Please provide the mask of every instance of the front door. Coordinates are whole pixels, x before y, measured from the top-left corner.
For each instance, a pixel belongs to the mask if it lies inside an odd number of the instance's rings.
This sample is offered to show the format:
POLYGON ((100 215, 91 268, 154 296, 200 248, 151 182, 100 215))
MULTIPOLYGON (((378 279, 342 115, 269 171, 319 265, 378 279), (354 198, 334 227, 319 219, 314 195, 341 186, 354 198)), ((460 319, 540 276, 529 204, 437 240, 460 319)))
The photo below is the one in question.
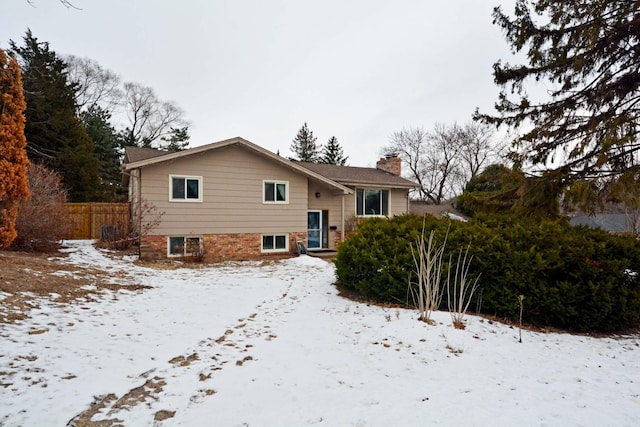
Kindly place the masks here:
POLYGON ((308 234, 307 249, 318 249, 322 248, 322 211, 318 210, 309 210, 308 213, 308 234))

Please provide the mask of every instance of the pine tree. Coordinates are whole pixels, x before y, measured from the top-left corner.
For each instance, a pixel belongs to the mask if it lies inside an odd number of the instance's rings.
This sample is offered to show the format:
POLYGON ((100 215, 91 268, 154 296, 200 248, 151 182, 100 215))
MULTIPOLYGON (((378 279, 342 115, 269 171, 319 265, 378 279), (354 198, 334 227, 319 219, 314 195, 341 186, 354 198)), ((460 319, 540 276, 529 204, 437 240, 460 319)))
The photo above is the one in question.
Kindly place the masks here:
POLYGON ((503 29, 507 41, 515 52, 525 51, 528 64, 512 65, 498 61, 494 66, 494 80, 502 89, 496 106, 499 116, 475 113, 477 118, 489 123, 517 128, 522 124, 529 130, 513 142, 519 153, 515 158, 518 163, 536 165, 541 173, 539 177, 547 195, 563 189, 580 180, 597 180, 606 186, 618 182, 637 182, 640 177, 640 143, 638 139, 640 116, 640 0, 577 0, 573 1, 517 0, 513 18, 505 14, 499 7, 494 10, 494 22, 503 29), (525 89, 527 81, 546 88, 551 99, 539 101, 532 99, 525 89))
POLYGON ((11 50, 19 59, 22 70, 24 94, 27 105, 25 113, 26 120, 25 131, 27 142, 27 153, 31 161, 39 162, 60 173, 63 178, 64 185, 68 188, 70 201, 93 201, 99 199, 98 161, 94 156, 94 147, 80 120, 76 115, 75 94, 77 86, 68 82, 65 62, 58 58, 55 52, 51 50, 47 42, 38 42, 29 29, 24 38, 24 46, 18 47, 15 42, 10 41, 11 50))
POLYGON ((332 136, 328 141, 326 145, 322 148, 322 152, 319 161, 321 163, 339 165, 344 166, 348 158, 344 156, 343 148, 340 145, 336 137, 332 136))
POLYGON ((25 149, 27 144, 24 132, 25 126, 24 111, 26 107, 23 93, 22 80, 19 66, 14 57, 9 59, 4 51, 0 48, 0 249, 8 247, 17 236, 15 225, 18 213, 16 205, 22 200, 26 200, 29 195, 28 182, 26 173, 28 161, 25 149))
POLYGON ((313 131, 309 130, 306 121, 293 140, 293 142, 290 148, 295 155, 295 160, 306 162, 317 162, 319 157, 319 150, 316 144, 317 138, 313 135, 313 131))
POLYGON ((182 151, 187 149, 189 144, 190 136, 188 133, 188 127, 184 126, 186 127, 178 128, 171 127, 168 135, 160 138, 163 142, 159 148, 172 152, 182 151))
POLYGON ((121 174, 120 167, 123 154, 123 144, 118 134, 110 123, 111 115, 109 112, 94 104, 85 111, 81 113, 81 119, 86 131, 93 143, 95 156, 98 161, 98 174, 101 188, 99 198, 104 201, 113 201, 124 193, 121 183, 121 174))

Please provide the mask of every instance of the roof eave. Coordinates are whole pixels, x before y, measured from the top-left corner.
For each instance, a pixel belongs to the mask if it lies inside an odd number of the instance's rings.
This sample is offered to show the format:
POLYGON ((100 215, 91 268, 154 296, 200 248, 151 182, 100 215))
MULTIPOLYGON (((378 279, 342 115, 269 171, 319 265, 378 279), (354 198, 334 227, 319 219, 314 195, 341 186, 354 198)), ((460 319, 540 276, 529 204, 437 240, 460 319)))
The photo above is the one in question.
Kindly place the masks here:
POLYGON ((419 188, 419 185, 411 183, 404 184, 400 183, 395 183, 375 182, 364 180, 352 180, 346 181, 338 180, 337 182, 344 185, 350 185, 354 186, 361 185, 374 187, 375 186, 383 186, 393 188, 412 189, 419 188))

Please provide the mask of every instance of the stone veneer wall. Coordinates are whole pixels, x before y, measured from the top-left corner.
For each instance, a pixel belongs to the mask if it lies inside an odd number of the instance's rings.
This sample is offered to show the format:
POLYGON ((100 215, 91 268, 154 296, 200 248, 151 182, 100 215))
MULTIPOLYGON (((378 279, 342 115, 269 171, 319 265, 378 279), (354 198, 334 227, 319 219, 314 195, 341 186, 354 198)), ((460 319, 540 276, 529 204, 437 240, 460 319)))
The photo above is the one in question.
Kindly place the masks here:
MULTIPOLYGON (((192 237, 201 237, 203 242, 204 256, 204 262, 215 262, 231 260, 248 260, 269 259, 287 257, 293 255, 296 248, 295 242, 299 239, 306 242, 307 234, 305 231, 300 233, 289 233, 289 252, 261 253, 261 243, 262 235, 258 233, 236 234, 222 234, 198 236, 192 237)), ((167 258, 167 236, 161 235, 157 236, 143 236, 141 240, 140 255, 141 259, 162 259, 167 258)))

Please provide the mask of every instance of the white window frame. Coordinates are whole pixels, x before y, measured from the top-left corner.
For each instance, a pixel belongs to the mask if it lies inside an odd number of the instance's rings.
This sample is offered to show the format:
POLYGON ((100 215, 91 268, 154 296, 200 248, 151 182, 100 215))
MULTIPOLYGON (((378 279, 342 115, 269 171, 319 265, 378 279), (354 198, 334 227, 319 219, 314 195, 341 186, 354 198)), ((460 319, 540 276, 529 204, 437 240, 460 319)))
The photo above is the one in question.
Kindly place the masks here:
POLYGON ((262 180, 262 204, 289 204, 289 181, 273 180, 262 180), (275 197, 277 193, 277 184, 281 184, 285 185, 285 200, 281 201, 275 200, 275 197), (274 184, 274 199, 273 201, 266 200, 267 193, 265 188, 267 183, 274 184))
POLYGON ((263 253, 282 253, 289 252, 289 237, 288 233, 272 233, 274 234, 268 233, 270 234, 262 234, 260 239, 261 251, 263 253), (273 237, 274 249, 264 249, 264 237, 273 237), (285 244, 285 248, 275 248, 276 237, 284 237, 285 244))
MULTIPOLYGON (((357 217, 388 217, 391 210, 391 189, 387 188, 357 187, 355 193, 355 212, 357 217), (366 191, 376 191, 380 192, 385 191, 387 192, 387 213, 377 214, 367 214, 365 209, 366 199, 366 191), (362 214, 358 214, 358 190, 363 190, 363 201, 362 199, 363 212, 362 214)), ((380 196, 381 204, 382 202, 382 196, 380 196)))
POLYGON ((187 236, 167 236, 167 257, 172 258, 178 258, 196 255, 196 254, 186 252, 187 247, 186 242, 187 239, 198 239, 199 245, 199 250, 202 251, 203 246, 203 240, 201 236, 185 235, 187 236), (181 254, 177 254, 171 253, 171 239, 182 238, 183 240, 182 244, 183 250, 181 254))
POLYGON ((169 202, 194 203, 203 202, 203 176, 191 176, 187 175, 169 174, 169 202), (186 186, 186 180, 198 180, 198 198, 187 198, 186 191, 186 187, 185 189, 185 198, 173 198, 173 178, 185 179, 185 186, 186 186))

